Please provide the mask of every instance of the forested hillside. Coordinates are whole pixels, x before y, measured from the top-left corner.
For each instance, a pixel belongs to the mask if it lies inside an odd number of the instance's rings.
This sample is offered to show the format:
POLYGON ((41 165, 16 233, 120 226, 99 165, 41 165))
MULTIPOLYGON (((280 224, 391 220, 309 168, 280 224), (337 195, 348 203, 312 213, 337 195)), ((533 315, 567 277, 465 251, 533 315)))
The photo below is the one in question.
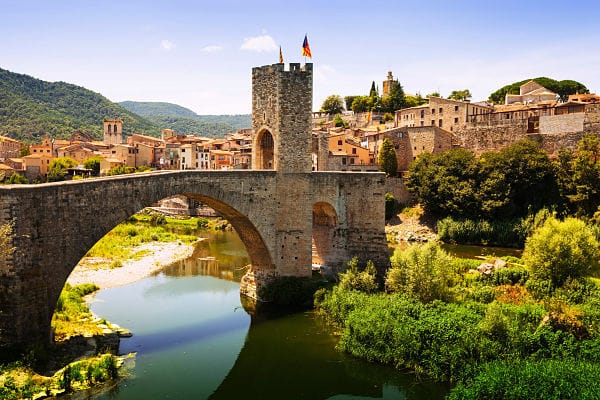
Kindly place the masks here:
POLYGON ((144 102, 126 101, 118 104, 137 114, 144 117, 162 127, 172 129, 179 133, 188 134, 196 134, 201 136, 216 137, 221 137, 228 133, 251 127, 251 114, 233 115, 199 115, 187 108, 175 104, 162 102, 144 102))
POLYGON ((119 118, 123 120, 124 133, 129 134, 133 131, 155 136, 159 135, 160 127, 154 123, 133 113, 121 106, 108 100, 104 96, 79 86, 62 82, 46 82, 27 75, 18 74, 0 68, 0 134, 28 142, 36 142, 45 135, 61 138, 68 136, 77 130, 92 134, 100 140, 102 133, 102 122, 104 118, 119 118))

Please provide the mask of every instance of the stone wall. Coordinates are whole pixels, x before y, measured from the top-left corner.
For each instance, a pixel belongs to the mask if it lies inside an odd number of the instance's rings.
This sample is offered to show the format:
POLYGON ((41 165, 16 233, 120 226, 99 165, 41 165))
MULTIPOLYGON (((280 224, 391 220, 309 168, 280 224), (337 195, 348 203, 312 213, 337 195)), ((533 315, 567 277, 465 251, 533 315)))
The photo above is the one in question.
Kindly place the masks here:
POLYGON ((406 187, 404 182, 404 178, 400 177, 388 177, 385 181, 385 192, 393 195, 397 202, 404 205, 408 205, 413 203, 414 199, 406 187))
POLYGON ((539 133, 544 134, 555 134, 566 133, 583 132, 584 128, 584 123, 585 113, 574 113, 572 114, 567 114, 543 116, 539 116, 539 133))
POLYGON ((492 150, 499 150, 527 137, 528 124, 526 119, 512 120, 510 124, 482 124, 463 128, 454 131, 454 145, 469 149, 473 151, 477 154, 492 150))
MULTIPOLYGON (((278 171, 298 173, 311 171, 311 160, 310 156, 312 119, 312 84, 313 64, 307 63, 302 69, 298 63, 291 63, 287 72, 284 64, 276 64, 253 68, 252 73, 253 90, 252 105, 253 149, 259 149, 257 139, 262 131, 267 130, 272 134, 274 141, 274 169, 278 171)), ((253 151, 253 169, 263 168, 260 164, 260 157, 253 151)))

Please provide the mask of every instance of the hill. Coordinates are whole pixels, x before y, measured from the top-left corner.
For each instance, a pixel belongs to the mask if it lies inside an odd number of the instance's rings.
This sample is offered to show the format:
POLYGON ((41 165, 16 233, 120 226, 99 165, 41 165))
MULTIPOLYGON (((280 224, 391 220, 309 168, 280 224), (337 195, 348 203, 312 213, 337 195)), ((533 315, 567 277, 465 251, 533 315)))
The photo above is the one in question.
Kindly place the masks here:
POLYGON ((199 115, 187 108, 175 104, 162 102, 145 102, 125 101, 118 104, 137 114, 143 116, 154 123, 164 128, 169 128, 174 130, 179 133, 213 137, 222 137, 227 133, 251 127, 251 114, 233 115, 199 115))
POLYGON ((133 131, 155 136, 160 135, 160 129, 158 125, 142 117, 107 99, 102 95, 79 86, 63 82, 49 82, 40 80, 27 75, 15 73, 0 68, 0 134, 28 142, 36 142, 46 135, 51 135, 58 138, 64 138, 78 130, 91 134, 100 140, 102 133, 102 122, 104 118, 121 118, 124 122, 124 133, 129 135, 133 131))

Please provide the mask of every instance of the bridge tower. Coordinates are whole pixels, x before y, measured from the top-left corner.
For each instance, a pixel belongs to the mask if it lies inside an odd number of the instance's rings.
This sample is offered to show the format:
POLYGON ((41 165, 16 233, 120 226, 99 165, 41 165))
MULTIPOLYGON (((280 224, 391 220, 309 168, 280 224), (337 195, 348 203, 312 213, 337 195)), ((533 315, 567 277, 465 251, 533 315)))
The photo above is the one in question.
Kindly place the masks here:
POLYGON ((311 171, 311 127, 313 80, 313 63, 308 63, 301 67, 299 63, 290 63, 287 72, 284 64, 276 64, 252 68, 252 117, 253 139, 252 169, 258 170, 273 169, 282 173, 307 173, 311 171))

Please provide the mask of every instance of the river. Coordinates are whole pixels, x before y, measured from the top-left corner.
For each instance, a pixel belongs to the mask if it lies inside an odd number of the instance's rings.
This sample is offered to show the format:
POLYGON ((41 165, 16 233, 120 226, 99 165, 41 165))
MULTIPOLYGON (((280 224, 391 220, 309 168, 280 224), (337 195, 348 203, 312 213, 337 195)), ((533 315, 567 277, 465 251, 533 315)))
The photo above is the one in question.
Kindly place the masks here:
POLYGON ((411 374, 400 372, 392 368, 368 363, 335 350, 337 339, 312 311, 280 316, 250 316, 242 306, 239 293, 239 279, 244 273, 243 267, 248 261, 244 246, 235 232, 201 232, 207 239, 199 243, 193 256, 170 266, 153 276, 129 285, 99 291, 91 307, 94 313, 131 330, 135 336, 121 340, 120 354, 136 352, 136 356, 127 362, 128 377, 120 380, 112 387, 101 392, 74 394, 71 399, 375 399, 443 399, 449 390, 446 386, 430 382, 418 382, 411 374))

